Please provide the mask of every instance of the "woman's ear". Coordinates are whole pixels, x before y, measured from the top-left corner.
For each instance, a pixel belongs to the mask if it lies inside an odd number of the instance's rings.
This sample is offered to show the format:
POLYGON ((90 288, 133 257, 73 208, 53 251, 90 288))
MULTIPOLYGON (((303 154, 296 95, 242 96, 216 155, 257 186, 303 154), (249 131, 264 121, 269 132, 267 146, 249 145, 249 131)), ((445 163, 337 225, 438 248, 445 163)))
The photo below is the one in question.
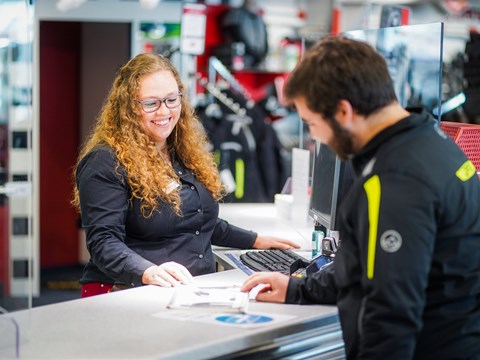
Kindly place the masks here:
POLYGON ((343 127, 347 128, 351 125, 352 119, 353 121, 354 111, 352 105, 346 100, 343 99, 339 101, 337 106, 337 110, 335 114, 337 120, 342 126, 343 127))

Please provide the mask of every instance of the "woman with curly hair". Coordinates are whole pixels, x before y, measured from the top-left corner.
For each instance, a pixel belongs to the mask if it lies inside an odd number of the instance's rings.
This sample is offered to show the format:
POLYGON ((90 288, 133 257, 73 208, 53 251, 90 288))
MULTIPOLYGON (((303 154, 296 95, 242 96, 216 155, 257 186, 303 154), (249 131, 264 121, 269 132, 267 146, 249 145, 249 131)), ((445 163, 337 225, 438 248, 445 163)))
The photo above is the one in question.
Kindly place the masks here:
POLYGON ((82 297, 109 292, 117 287, 130 287, 151 284, 168 287, 191 282, 192 276, 215 272, 211 245, 259 249, 299 247, 294 243, 287 240, 261 236, 234 226, 218 218, 219 207, 218 202, 222 197, 223 189, 213 155, 208 150, 208 138, 188 101, 178 72, 168 59, 152 54, 139 54, 119 70, 93 131, 81 152, 75 170, 76 185, 73 204, 79 209, 91 259, 85 266, 82 278, 82 297))

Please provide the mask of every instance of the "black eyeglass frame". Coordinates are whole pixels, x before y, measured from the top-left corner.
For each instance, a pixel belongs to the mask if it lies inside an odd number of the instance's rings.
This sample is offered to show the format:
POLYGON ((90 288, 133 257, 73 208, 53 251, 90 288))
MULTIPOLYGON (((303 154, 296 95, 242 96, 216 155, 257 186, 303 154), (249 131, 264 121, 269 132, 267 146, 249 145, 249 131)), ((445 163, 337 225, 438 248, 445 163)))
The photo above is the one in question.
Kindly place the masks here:
POLYGON ((160 109, 162 102, 169 110, 177 108, 181 105, 182 102, 181 99, 183 95, 182 93, 178 93, 177 95, 173 96, 166 97, 162 99, 155 99, 141 100, 137 100, 138 103, 140 103, 142 110, 146 113, 152 113, 158 111, 158 109, 160 109), (144 104, 149 102, 158 102, 158 106, 154 109, 152 110, 145 110, 144 105, 144 104), (180 100, 179 104, 174 106, 168 105, 167 101, 170 100, 176 99, 180 96, 180 100))

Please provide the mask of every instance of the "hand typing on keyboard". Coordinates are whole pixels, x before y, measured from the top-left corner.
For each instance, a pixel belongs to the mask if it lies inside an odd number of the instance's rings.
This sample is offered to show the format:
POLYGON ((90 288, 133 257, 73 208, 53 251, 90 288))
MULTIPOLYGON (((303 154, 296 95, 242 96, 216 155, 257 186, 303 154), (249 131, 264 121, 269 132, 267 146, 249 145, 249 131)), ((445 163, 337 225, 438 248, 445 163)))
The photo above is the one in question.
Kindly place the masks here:
POLYGON ((300 246, 294 242, 289 240, 275 237, 267 236, 257 236, 257 237, 253 245, 253 249, 284 249, 284 250, 292 248, 300 248, 300 246))

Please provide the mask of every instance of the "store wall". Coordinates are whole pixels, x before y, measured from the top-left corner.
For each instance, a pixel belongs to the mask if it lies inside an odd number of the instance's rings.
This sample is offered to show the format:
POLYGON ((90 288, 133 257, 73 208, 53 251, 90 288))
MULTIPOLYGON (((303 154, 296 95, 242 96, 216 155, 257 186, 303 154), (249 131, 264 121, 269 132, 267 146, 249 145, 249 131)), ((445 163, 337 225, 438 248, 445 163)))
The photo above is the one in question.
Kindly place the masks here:
POLYGON ((82 22, 80 71, 82 75, 80 86, 80 142, 82 144, 93 126, 99 112, 110 88, 117 70, 127 61, 130 59, 131 27, 131 23, 82 22))
POLYGON ((40 52, 40 165, 40 263, 42 267, 76 263, 78 255, 77 248, 77 228, 75 211, 69 204, 72 192, 70 170, 75 161, 78 145, 80 82, 80 54, 81 24, 77 22, 41 22, 39 39, 40 52))
POLYGON ((9 284, 11 275, 9 266, 10 262, 9 255, 9 231, 8 200, 7 196, 0 194, 0 261, 0 299, 5 295, 9 294, 10 290, 9 284))
MULTIPOLYGON (((86 140, 93 127, 112 84, 117 71, 122 65, 130 59, 131 45, 131 23, 100 23, 82 22, 81 55, 81 72, 82 76, 80 86, 80 106, 79 145, 81 146, 86 140)), ((85 263, 90 259, 86 246, 83 229, 78 228, 78 258, 79 263, 85 263)))
POLYGON ((92 127, 119 66, 130 58, 130 23, 96 23, 44 21, 40 23, 40 188, 40 265, 46 267, 75 264, 79 261, 79 239, 78 214, 70 203, 73 190, 73 168, 76 162, 80 145, 92 127))

